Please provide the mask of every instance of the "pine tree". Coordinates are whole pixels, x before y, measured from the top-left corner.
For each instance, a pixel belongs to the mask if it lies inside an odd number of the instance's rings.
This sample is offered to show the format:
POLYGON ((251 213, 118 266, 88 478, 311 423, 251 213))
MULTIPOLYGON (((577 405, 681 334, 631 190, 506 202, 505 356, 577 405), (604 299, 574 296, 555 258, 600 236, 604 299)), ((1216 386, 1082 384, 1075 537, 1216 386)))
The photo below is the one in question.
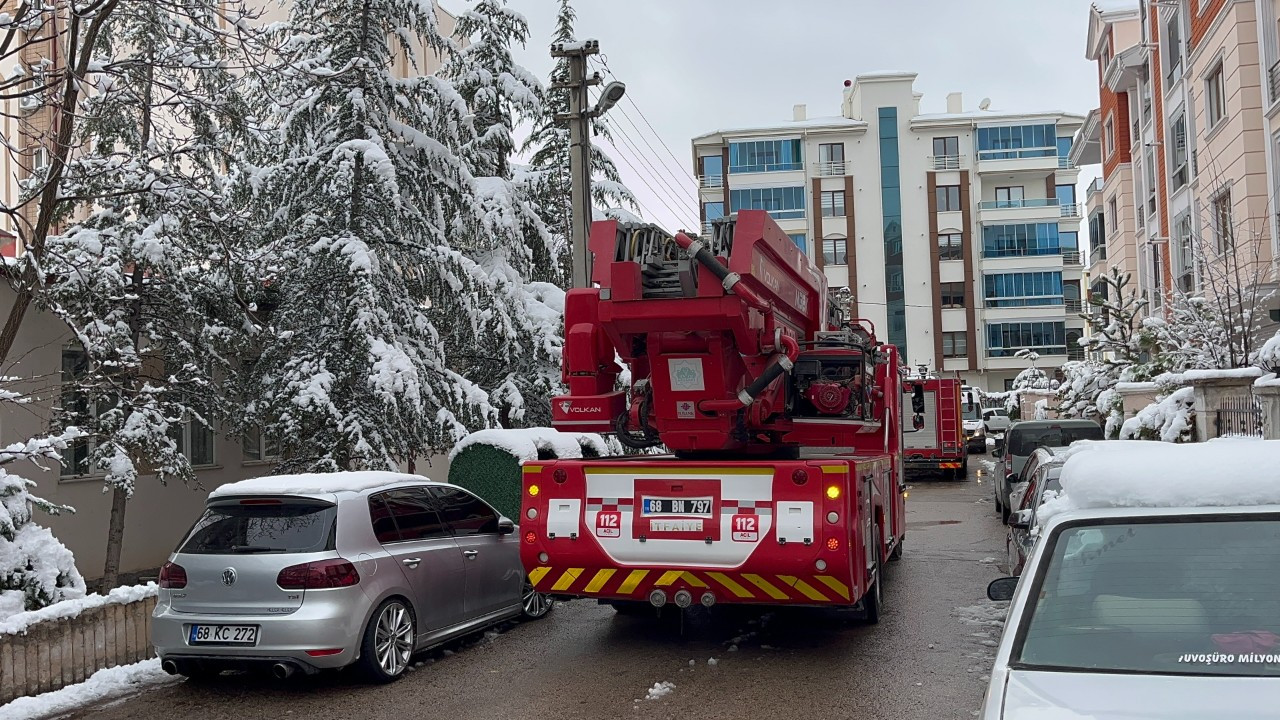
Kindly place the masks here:
MULTIPOLYGON (((36 483, 14 473, 15 463, 24 462, 39 468, 57 463, 71 442, 83 435, 78 429, 69 428, 58 433, 0 447, 0 618, 19 612, 39 609, 59 601, 83 597, 86 589, 83 578, 77 569, 71 552, 45 528, 33 522, 36 508, 50 515, 75 512, 71 507, 51 503, 33 494, 36 483)), ((25 404, 29 398, 3 387, 10 379, 0 377, 0 406, 25 404)))
POLYGON ((271 104, 267 121, 278 139, 257 149, 259 169, 245 175, 241 188, 262 211, 260 280, 273 288, 271 317, 262 325, 258 356, 249 372, 250 420, 270 429, 281 440, 282 469, 335 470, 396 467, 454 443, 468 429, 494 424, 499 420, 485 393, 451 367, 441 339, 450 332, 485 339, 495 323, 524 311, 493 291, 490 273, 475 260, 499 247, 476 210, 482 203, 465 155, 482 147, 467 117, 467 103, 447 79, 435 76, 397 77, 392 64, 406 57, 416 70, 415 46, 447 56, 453 45, 437 31, 434 3, 423 0, 320 0, 292 5, 289 41, 281 55, 281 70, 263 92, 271 104))
POLYGON ((90 438, 79 471, 102 471, 112 499, 103 582, 108 588, 116 583, 127 503, 141 474, 154 474, 159 481, 194 482, 187 427, 199 438, 227 413, 226 395, 221 391, 228 368, 225 351, 238 326, 227 248, 237 245, 241 222, 226 206, 221 170, 227 163, 226 148, 234 142, 230 129, 243 125, 244 109, 227 66, 243 64, 241 54, 253 31, 218 30, 245 14, 242 7, 219 0, 187 0, 177 5, 136 0, 118 4, 98 37, 95 63, 88 79, 96 91, 82 102, 76 137, 81 150, 67 165, 58 190, 66 231, 48 240, 42 269, 52 277, 35 300, 68 325, 83 355, 63 383, 75 400, 62 409, 61 424, 81 427, 90 438))

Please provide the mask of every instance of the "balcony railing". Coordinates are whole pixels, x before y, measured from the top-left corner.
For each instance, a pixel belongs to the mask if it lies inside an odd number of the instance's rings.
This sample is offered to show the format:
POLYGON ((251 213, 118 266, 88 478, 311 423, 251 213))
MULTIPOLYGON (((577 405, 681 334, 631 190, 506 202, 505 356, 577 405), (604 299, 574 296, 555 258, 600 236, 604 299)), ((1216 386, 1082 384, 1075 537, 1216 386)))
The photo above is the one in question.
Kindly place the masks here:
POLYGON ((813 173, 818 176, 830 177, 831 176, 841 176, 846 175, 846 162, 842 161, 833 161, 831 162, 821 162, 813 164, 813 173))
POLYGON ((1082 265, 1081 253, 1078 251, 1070 250, 1065 250, 1061 253, 1062 255, 1064 265, 1070 265, 1077 266, 1082 265))
POLYGON ((1058 165, 1059 169, 1073 169, 1076 167, 1075 165, 1068 156, 1059 156, 1058 161, 1058 165))
POLYGON ((1003 200, 983 201, 979 203, 979 210, 1004 209, 1030 208, 1047 207, 1055 207, 1059 205, 1059 201, 1055 198, 1033 198, 1031 199, 1015 199, 1003 200))
POLYGON ((1079 313, 1083 312, 1083 304, 1082 300, 1076 299, 1067 299, 1064 301, 1065 311, 1073 313, 1079 313))
POLYGON ((1086 354, 1084 349, 1078 346, 1069 346, 1067 350, 1067 356, 1069 361, 1084 361, 1086 354))
POLYGON ((700 188, 723 188, 724 176, 722 175, 705 175, 698 177, 698 183, 700 188))
POLYGON ((1077 218, 1082 216, 1082 207, 1080 203, 1068 203, 1060 205, 1061 217, 1077 218))
POLYGON ((1269 68, 1268 73, 1268 78, 1269 98, 1271 102, 1276 102, 1280 97, 1280 60, 1269 68))
POLYGON ((701 233, 703 237, 711 237, 712 235, 713 225, 710 221, 702 223, 701 228, 701 233))
POLYGON ((1099 177, 1094 179, 1094 180, 1089 187, 1088 194, 1097 193, 1102 193, 1104 185, 1103 179, 1099 177))
POLYGON ((1039 147, 1037 148, 1002 148, 983 150, 978 151, 978 161, 1045 158, 1052 158, 1058 155, 1057 147, 1039 147))
POLYGON ((967 168, 967 158, 959 155, 945 155, 943 156, 929 156, 927 159, 927 166, 929 170, 939 171, 942 170, 958 170, 967 168))

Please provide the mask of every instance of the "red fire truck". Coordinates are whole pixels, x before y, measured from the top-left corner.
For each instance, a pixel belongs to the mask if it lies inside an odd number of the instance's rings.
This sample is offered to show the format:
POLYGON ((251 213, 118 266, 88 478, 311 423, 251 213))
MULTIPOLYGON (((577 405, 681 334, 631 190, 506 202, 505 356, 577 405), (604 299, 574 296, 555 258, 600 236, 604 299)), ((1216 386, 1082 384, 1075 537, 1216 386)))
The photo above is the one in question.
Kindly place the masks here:
POLYGON ((905 531, 900 373, 896 347, 877 342, 870 322, 850 319, 829 301, 825 279, 765 211, 740 211, 735 218, 718 221, 710 238, 670 235, 651 225, 594 222, 590 236, 593 287, 570 290, 566 298, 563 378, 570 392, 553 400, 553 425, 561 430, 611 433, 632 449, 660 448, 667 454, 574 460, 530 461, 523 467, 522 559, 536 590, 558 596, 596 598, 624 609, 725 603, 862 607, 871 623, 879 619, 883 563, 901 556, 905 531), (621 358, 631 368, 631 387, 616 390, 621 358))
POLYGON ((963 480, 967 472, 967 441, 964 434, 961 404, 961 380, 937 377, 920 368, 915 375, 904 378, 902 386, 905 402, 912 406, 913 414, 903 416, 904 430, 917 430, 904 434, 903 455, 906 471, 911 474, 941 474, 945 479, 963 480))

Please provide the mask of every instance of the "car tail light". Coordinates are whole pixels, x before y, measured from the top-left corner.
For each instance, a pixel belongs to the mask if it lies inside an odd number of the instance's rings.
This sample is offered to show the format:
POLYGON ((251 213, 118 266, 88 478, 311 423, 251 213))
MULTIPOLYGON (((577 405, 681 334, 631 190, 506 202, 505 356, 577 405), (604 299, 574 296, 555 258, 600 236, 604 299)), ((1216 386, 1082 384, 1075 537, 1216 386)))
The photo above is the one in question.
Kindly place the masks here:
POLYGON ((353 564, 343 559, 339 558, 290 566, 280 571, 277 578, 277 583, 282 589, 291 590, 322 589, 354 586, 360 582, 359 574, 353 564))
POLYGON ((803 469, 797 469, 793 471, 792 478, 793 482, 798 485, 802 485, 806 483, 808 478, 808 473, 803 469))
POLYGON ((532 531, 529 531, 525 533, 524 539, 526 543, 531 544, 535 543, 537 539, 536 533, 532 531))
POLYGON ((331 649, 327 649, 307 650, 306 654, 312 657, 325 657, 339 654, 343 652, 343 648, 333 648, 331 649))
POLYGON ((832 537, 827 539, 826 544, 828 550, 833 551, 838 550, 840 546, 840 541, 836 538, 832 537))
POLYGON ((166 562, 161 568, 159 574, 159 587, 166 589, 181 589, 186 587, 188 580, 185 568, 172 562, 166 562))

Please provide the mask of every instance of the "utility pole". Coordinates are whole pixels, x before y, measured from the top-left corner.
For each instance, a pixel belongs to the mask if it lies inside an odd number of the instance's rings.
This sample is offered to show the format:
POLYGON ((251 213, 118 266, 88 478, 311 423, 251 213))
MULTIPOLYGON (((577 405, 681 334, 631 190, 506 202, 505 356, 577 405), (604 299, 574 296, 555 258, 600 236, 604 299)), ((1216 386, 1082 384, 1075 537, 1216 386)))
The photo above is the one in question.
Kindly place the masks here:
POLYGON ((588 109, 588 87, 601 84, 604 78, 598 73, 587 76, 587 57, 600 53, 598 41, 591 39, 585 41, 554 44, 551 49, 552 58, 568 58, 569 78, 568 83, 555 83, 551 90, 569 90, 569 112, 554 117, 559 122, 568 123, 570 132, 570 168, 571 202, 570 216, 572 265, 572 288, 591 288, 591 267, 588 239, 592 217, 591 178, 591 121, 607 112, 624 95, 625 87, 621 82, 611 82, 605 89, 598 104, 594 108, 588 109))

